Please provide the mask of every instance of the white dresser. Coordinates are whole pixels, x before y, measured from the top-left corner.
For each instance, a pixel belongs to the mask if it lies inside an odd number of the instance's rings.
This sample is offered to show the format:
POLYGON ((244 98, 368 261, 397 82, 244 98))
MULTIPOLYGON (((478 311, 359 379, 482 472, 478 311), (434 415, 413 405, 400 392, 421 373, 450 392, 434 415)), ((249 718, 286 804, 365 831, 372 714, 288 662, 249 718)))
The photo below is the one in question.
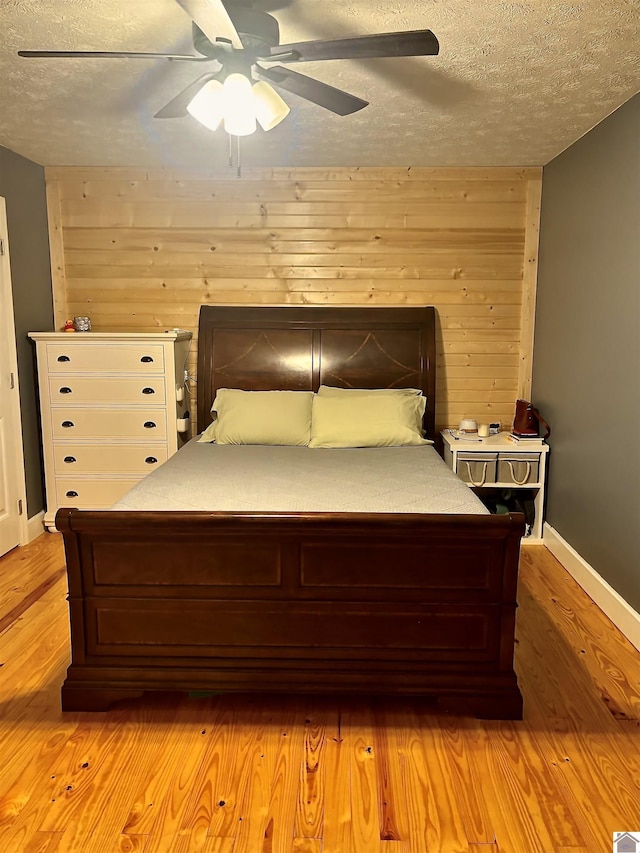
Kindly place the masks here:
POLYGON ((161 333, 68 333, 32 332, 28 335, 36 342, 46 487, 45 527, 55 530, 55 513, 60 506, 96 509, 109 507, 131 487, 174 453, 190 435, 185 375, 191 336, 189 332, 172 331, 161 333))

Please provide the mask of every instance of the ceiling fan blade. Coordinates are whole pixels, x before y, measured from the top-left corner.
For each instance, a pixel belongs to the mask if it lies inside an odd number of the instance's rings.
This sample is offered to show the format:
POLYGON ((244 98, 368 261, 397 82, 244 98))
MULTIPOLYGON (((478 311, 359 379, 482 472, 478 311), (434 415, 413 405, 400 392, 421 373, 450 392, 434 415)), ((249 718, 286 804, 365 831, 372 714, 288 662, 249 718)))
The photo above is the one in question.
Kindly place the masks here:
POLYGON ((339 115, 347 115, 355 112, 367 106, 369 102, 303 74, 278 66, 266 69, 256 65, 253 70, 256 76, 266 80, 283 89, 300 96, 339 115))
POLYGON ((211 80, 215 79, 219 75, 211 73, 203 75, 178 94, 160 110, 155 114, 154 118, 179 118, 187 115, 187 106, 205 84, 211 80))
POLYGON ((162 58, 174 60, 197 61, 209 61, 210 57, 204 57, 192 55, 169 54, 163 53, 129 52, 81 51, 48 51, 20 50, 17 54, 22 57, 41 58, 147 58, 155 59, 162 58))
POLYGON ((243 45, 239 35, 224 5, 222 0, 175 0, 183 8, 211 42, 215 43, 216 40, 221 38, 229 40, 234 48, 242 49, 243 45))
POLYGON ((260 55, 258 59, 265 60, 271 59, 285 62, 308 61, 354 58, 359 59, 411 56, 437 55, 439 51, 439 41, 431 30, 413 31, 370 35, 359 37, 331 40, 319 40, 281 45, 270 48, 268 55, 260 55))

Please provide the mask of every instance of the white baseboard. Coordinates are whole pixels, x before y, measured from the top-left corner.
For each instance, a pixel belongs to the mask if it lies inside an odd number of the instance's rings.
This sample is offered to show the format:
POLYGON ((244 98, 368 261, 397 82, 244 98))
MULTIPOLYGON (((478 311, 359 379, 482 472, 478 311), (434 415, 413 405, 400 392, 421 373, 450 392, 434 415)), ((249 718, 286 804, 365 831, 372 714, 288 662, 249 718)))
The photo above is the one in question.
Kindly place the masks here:
POLYGON ((21 544, 28 544, 44 532, 44 510, 43 510, 27 520, 26 529, 26 534, 27 538, 25 543, 21 544))
POLYGON ((634 646, 640 651, 640 616, 596 571, 591 565, 587 563, 555 529, 545 522, 544 527, 544 544, 590 597, 634 646))

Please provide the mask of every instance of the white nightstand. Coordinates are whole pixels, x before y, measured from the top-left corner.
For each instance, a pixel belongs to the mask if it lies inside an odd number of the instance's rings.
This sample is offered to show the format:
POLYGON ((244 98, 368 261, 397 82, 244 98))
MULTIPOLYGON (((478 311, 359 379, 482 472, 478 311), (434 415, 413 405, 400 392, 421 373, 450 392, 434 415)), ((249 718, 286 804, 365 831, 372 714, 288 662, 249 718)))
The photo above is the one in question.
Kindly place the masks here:
POLYGON ((513 442, 507 432, 477 440, 468 440, 457 437, 448 430, 442 430, 445 461, 453 471, 471 487, 478 489, 530 489, 534 494, 535 519, 526 542, 531 543, 542 543, 542 538, 546 468, 546 460, 549 448, 544 442, 513 442))

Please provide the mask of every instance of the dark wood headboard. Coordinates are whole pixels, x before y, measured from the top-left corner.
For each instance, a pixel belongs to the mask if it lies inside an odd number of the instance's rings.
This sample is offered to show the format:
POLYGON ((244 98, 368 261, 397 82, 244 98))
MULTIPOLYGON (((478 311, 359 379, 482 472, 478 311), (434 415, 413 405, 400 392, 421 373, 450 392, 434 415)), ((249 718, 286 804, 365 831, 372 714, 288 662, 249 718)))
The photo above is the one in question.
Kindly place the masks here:
POLYGON ((344 387, 363 388, 417 387, 422 389, 427 399, 424 426, 427 438, 435 438, 435 309, 431 307, 382 308, 294 306, 264 307, 206 306, 200 307, 198 348, 197 401, 198 431, 202 431, 211 421, 210 410, 218 388, 227 387, 249 390, 317 390, 321 384, 344 387))

